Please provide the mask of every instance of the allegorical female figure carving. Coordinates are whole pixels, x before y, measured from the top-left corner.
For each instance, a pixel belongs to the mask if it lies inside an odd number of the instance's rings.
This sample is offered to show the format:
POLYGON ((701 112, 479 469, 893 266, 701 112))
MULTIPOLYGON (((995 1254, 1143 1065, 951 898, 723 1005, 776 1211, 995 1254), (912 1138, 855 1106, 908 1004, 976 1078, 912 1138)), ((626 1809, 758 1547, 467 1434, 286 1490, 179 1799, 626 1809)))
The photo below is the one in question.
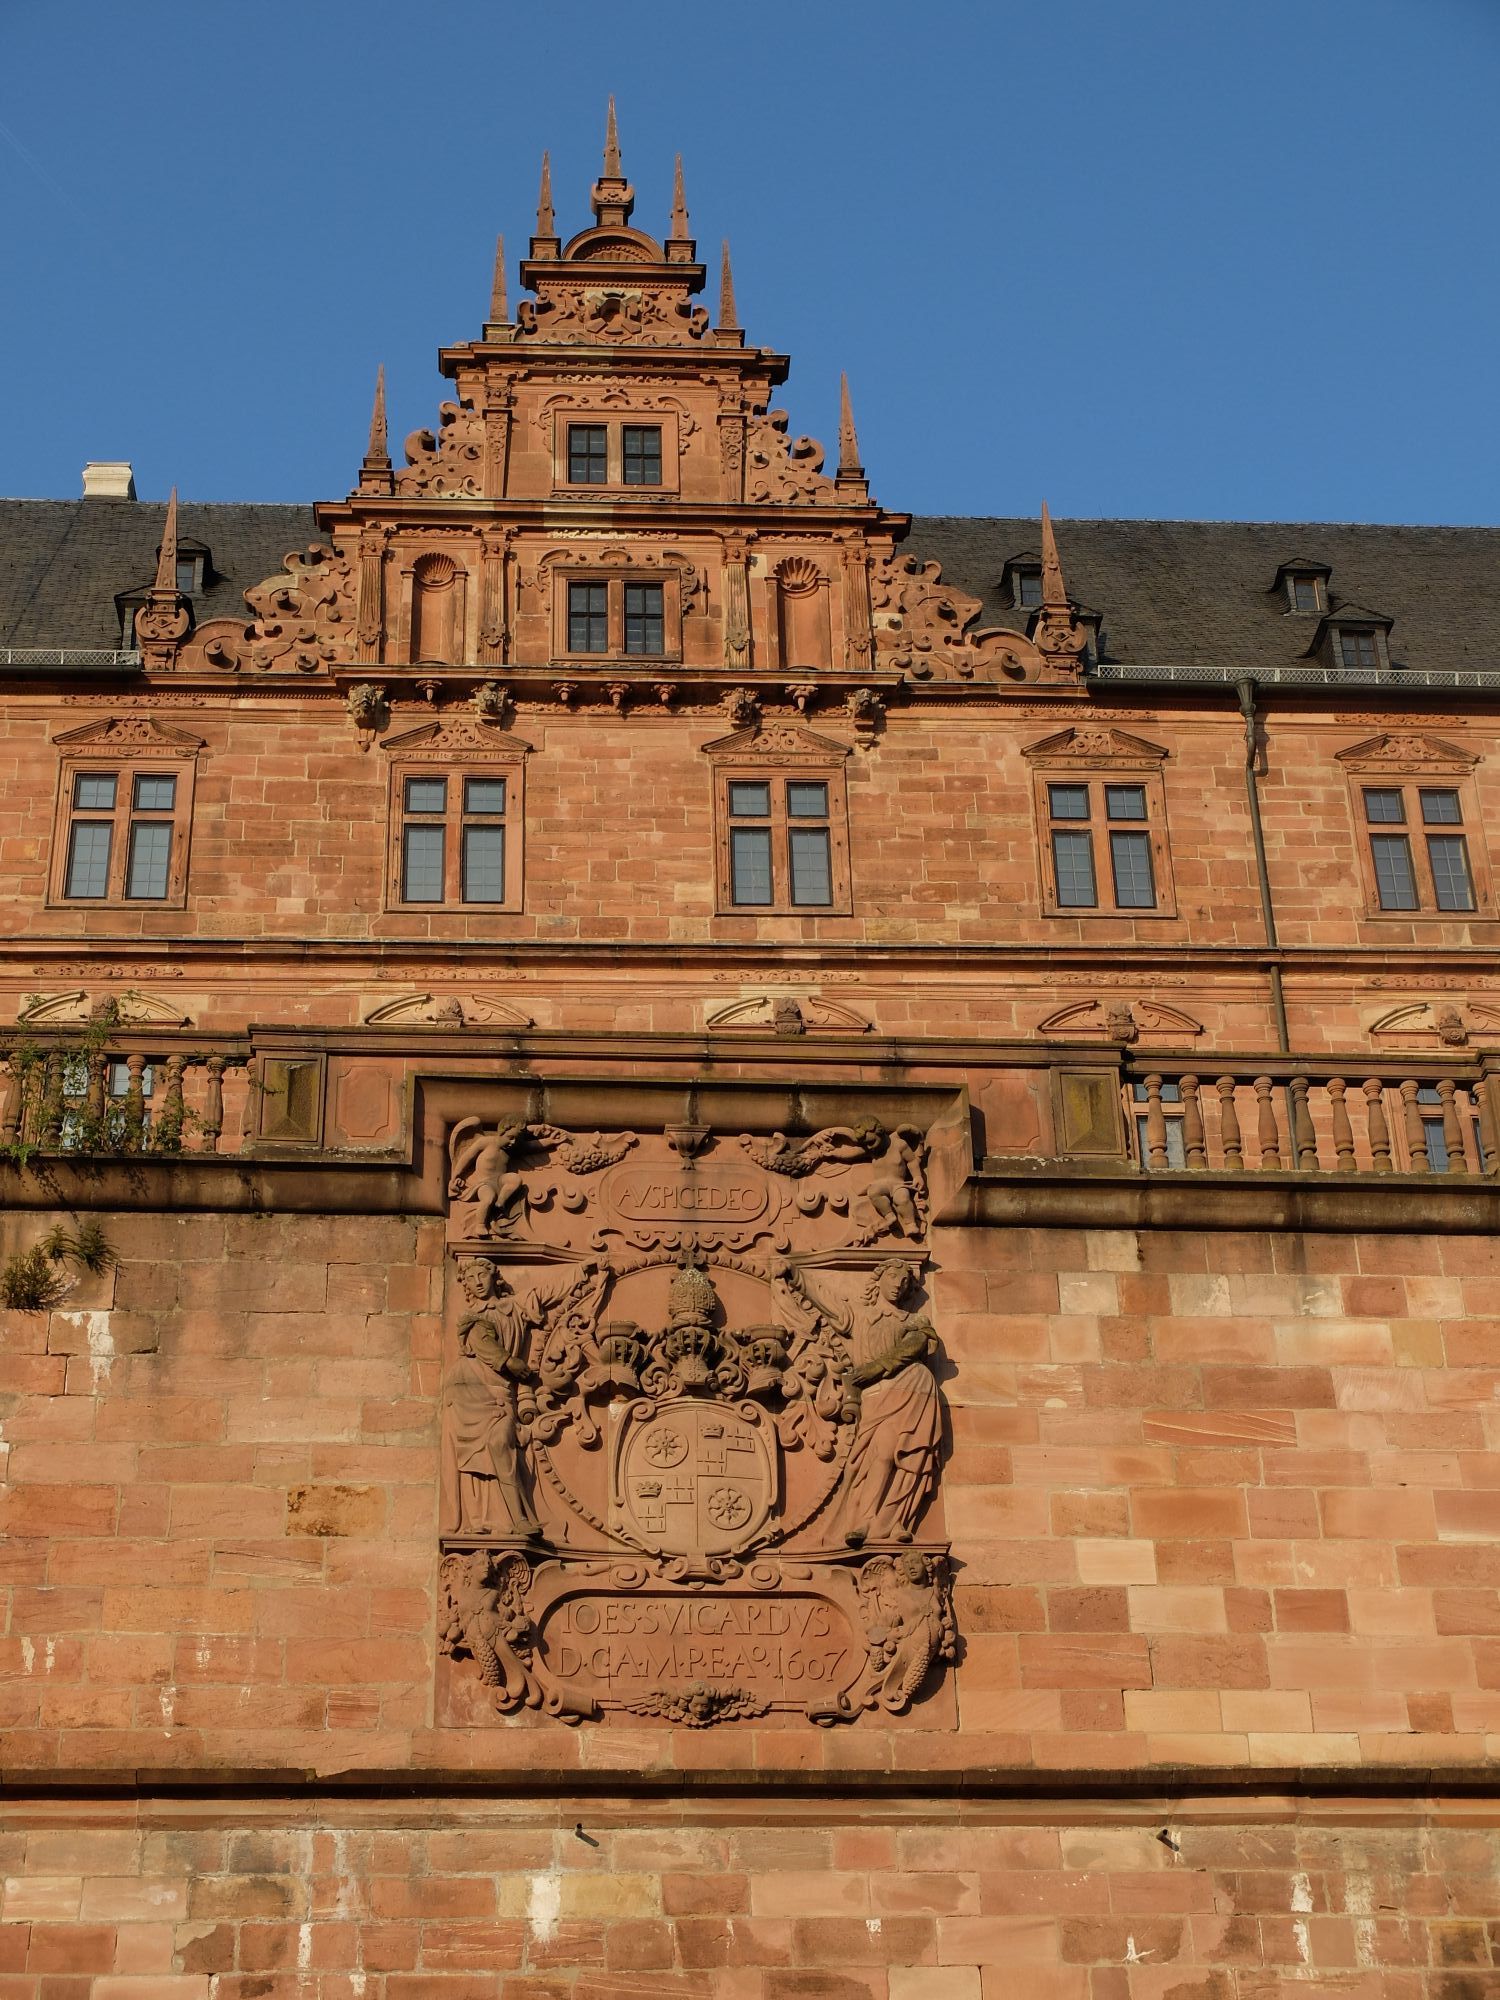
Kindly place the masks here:
POLYGON ((469 1307, 458 1327, 459 1358, 447 1377, 444 1390, 443 1461, 443 1531, 537 1536, 541 1529, 524 1487, 517 1427, 517 1388, 530 1374, 528 1357, 531 1333, 537 1322, 510 1290, 488 1259, 472 1258, 460 1264, 460 1279, 469 1307))
POLYGON ((939 1390, 929 1362, 938 1345, 929 1319, 901 1309, 917 1284, 917 1271, 907 1263, 887 1262, 869 1278, 849 1335, 850 1367, 846 1385, 856 1431, 848 1456, 839 1523, 845 1542, 854 1547, 870 1542, 909 1540, 936 1478, 942 1419, 939 1390))

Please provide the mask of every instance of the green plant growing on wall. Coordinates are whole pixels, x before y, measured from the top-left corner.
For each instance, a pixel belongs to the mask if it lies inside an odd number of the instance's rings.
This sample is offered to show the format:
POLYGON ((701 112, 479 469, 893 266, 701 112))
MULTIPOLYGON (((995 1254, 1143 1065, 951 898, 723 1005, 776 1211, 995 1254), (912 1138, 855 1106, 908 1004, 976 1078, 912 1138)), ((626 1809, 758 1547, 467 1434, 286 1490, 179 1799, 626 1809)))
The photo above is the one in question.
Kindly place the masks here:
POLYGON ((69 1262, 94 1275, 111 1268, 118 1260, 101 1224, 93 1217, 81 1223, 76 1232, 56 1223, 40 1242, 13 1254, 0 1269, 0 1308, 30 1312, 45 1312, 59 1304, 71 1288, 63 1268, 69 1262))
POLYGON ((32 1038, 19 1039, 5 1052, 12 1090, 8 1122, 12 1129, 0 1149, 0 1157, 24 1168, 39 1152, 98 1157, 140 1154, 177 1154, 183 1150, 186 1134, 202 1122, 182 1104, 180 1089, 169 1093, 167 1101, 155 1107, 114 1093, 109 1046, 121 1020, 119 1002, 111 997, 80 1027, 75 1038, 44 1047, 32 1038))

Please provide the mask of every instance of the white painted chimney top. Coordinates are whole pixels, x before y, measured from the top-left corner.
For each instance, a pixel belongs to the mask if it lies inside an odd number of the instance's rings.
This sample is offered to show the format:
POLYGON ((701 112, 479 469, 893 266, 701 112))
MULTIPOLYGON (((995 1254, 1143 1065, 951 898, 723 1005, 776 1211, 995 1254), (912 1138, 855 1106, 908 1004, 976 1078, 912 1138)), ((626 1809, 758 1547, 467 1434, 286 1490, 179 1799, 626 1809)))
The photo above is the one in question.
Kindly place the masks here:
POLYGON ((109 497, 133 500, 137 498, 131 462, 126 461, 96 461, 86 463, 83 469, 83 498, 109 497))

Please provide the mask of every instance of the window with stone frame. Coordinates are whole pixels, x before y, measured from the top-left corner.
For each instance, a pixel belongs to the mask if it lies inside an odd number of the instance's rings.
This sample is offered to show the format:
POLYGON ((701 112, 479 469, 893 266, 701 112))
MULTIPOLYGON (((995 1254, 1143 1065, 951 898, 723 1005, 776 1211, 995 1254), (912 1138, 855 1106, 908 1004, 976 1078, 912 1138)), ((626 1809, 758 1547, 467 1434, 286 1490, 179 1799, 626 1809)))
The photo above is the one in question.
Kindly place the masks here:
POLYGON ((679 413, 671 409, 622 420, 620 413, 564 409, 558 413, 554 426, 554 485, 558 488, 673 491, 677 490, 680 436, 679 413))
POLYGON ((1176 915, 1166 824, 1165 794, 1161 767, 1166 750, 1116 730, 1068 730, 1031 747, 1025 754, 1032 767, 1043 908, 1051 915, 1155 917, 1176 915))
POLYGON ((798 728, 777 729, 758 755, 752 731, 708 747, 714 762, 714 792, 717 908, 721 914, 810 916, 851 912, 845 747, 798 728))
POLYGON ((614 659, 675 660, 681 657, 681 581, 676 571, 633 575, 626 571, 603 573, 555 572, 554 657, 581 661, 614 659))
POLYGON ((202 740, 144 718, 133 717, 104 724, 86 725, 56 740, 62 749, 48 890, 48 904, 65 907, 182 908, 185 899, 196 760, 202 740))
POLYGON ((389 910, 508 914, 523 908, 524 746, 509 738, 490 755, 476 754, 468 744, 444 744, 445 725, 428 725, 391 745, 386 903, 389 910))
POLYGON ((1423 736, 1390 736, 1339 754, 1349 778, 1351 810, 1364 885, 1366 915, 1385 918, 1464 917, 1491 908, 1489 871, 1471 759, 1456 746, 1423 736))

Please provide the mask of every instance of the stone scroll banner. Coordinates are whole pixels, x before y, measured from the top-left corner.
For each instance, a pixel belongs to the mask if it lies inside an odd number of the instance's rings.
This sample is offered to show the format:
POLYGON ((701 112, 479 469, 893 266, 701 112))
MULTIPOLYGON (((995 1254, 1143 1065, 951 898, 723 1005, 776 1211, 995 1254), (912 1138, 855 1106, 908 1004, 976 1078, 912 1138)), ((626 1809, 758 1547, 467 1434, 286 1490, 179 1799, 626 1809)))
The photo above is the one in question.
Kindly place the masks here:
POLYGON ((459 1118, 448 1132, 450 1342, 443 1389, 440 1722, 466 1727, 525 1712, 575 1722, 630 1716, 693 1727, 784 1714, 823 1724, 902 1712, 933 1690, 956 1649, 938 1491, 944 1432, 940 1345, 925 1300, 931 1201, 929 1128, 865 1114, 808 1129, 723 1132, 703 1123, 582 1132, 532 1116, 459 1118))

